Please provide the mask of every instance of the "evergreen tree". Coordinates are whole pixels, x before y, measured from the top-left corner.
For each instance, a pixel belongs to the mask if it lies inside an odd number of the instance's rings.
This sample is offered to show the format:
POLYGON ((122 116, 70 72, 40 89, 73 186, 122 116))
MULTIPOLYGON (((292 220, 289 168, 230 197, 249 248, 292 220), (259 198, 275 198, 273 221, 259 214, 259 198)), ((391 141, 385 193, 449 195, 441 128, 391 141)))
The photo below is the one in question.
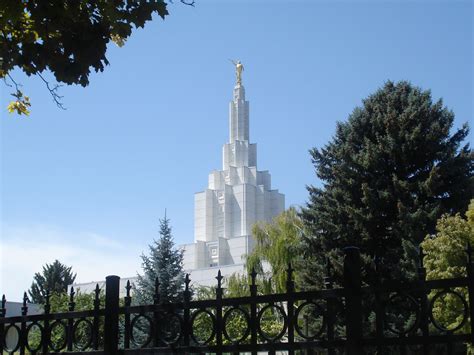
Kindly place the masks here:
POLYGON ((159 240, 155 240, 153 244, 149 245, 149 256, 142 254, 142 263, 143 275, 138 275, 138 279, 135 287, 134 298, 136 304, 152 304, 154 299, 155 287, 155 280, 159 281, 159 288, 160 300, 164 302, 175 302, 181 300, 184 283, 183 262, 183 251, 175 248, 170 225, 166 215, 164 219, 160 219, 160 236, 159 240))
POLYGON ((302 250, 308 259, 306 280, 310 285, 320 275, 324 259, 329 255, 337 275, 341 274, 342 248, 351 245, 359 247, 362 253, 365 276, 365 280, 370 282, 375 259, 381 261, 380 266, 387 277, 405 277, 412 268, 411 256, 426 234, 434 232, 437 219, 444 213, 454 213, 465 210, 473 193, 473 154, 468 144, 460 146, 468 134, 467 123, 450 135, 454 117, 453 112, 444 107, 442 101, 432 102, 430 91, 423 91, 407 82, 387 82, 383 87, 363 101, 363 106, 355 109, 346 122, 337 124, 336 135, 323 149, 314 148, 310 151, 317 175, 323 183, 322 187, 308 186, 310 198, 302 213, 302 217, 310 232, 303 245, 302 250))
POLYGON ((56 260, 51 264, 46 264, 43 268, 42 273, 35 273, 33 282, 29 291, 29 294, 33 303, 41 304, 45 303, 45 296, 47 289, 52 294, 67 293, 67 287, 73 283, 77 275, 72 273, 72 267, 69 267, 56 260))

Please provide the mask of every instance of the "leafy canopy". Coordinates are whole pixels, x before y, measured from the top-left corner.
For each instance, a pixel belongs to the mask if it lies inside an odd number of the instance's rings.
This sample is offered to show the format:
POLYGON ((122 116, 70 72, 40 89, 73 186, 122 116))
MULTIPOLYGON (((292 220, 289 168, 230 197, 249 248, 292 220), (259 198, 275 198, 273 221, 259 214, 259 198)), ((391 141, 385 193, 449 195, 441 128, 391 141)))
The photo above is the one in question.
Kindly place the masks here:
POLYGON ((176 249, 171 232, 170 220, 166 218, 160 220, 160 238, 149 245, 149 255, 142 254, 142 266, 143 274, 138 276, 137 282, 135 286, 134 299, 137 304, 152 304, 154 300, 155 288, 155 283, 158 279, 160 300, 164 302, 177 302, 181 300, 184 283, 183 262, 183 250, 176 249))
MULTIPOLYGON (((109 63, 106 57, 107 44, 112 41, 121 47, 135 28, 144 28, 146 22, 151 20, 154 13, 164 19, 168 14, 167 4, 164 0, 144 1, 120 0, 48 0, 13 0, 2 2, 0 9, 0 27, 1 31, 0 42, 0 77, 11 81, 15 86, 15 91, 12 95, 17 99, 8 107, 10 112, 16 111, 20 114, 28 114, 27 98, 23 96, 19 86, 10 75, 16 67, 28 75, 39 75, 46 84, 57 104, 61 106, 60 97, 57 93, 58 86, 51 88, 41 74, 50 70, 58 83, 88 85, 91 71, 102 72, 109 63)), ((180 1, 190 5, 195 2, 180 1)))
POLYGON ((468 133, 467 123, 450 134, 455 116, 453 112, 444 107, 442 101, 432 102, 430 91, 425 91, 406 82, 387 82, 383 87, 363 101, 362 107, 355 108, 347 121, 338 123, 334 138, 324 148, 315 148, 310 151, 317 177, 323 182, 321 187, 309 186, 309 202, 301 213, 310 233, 302 249, 308 259, 306 282, 311 283, 315 274, 320 273, 324 257, 330 256, 337 275, 341 274, 342 248, 351 245, 359 247, 362 253, 366 281, 370 281, 375 256, 381 261, 384 273, 387 277, 406 277, 413 268, 411 260, 415 248, 423 239, 426 234, 434 232, 437 219, 444 213, 453 213, 465 211, 473 192, 473 154, 468 144, 461 146, 468 133))
POLYGON ((247 256, 246 263, 246 267, 249 274, 253 269, 258 273, 259 277, 271 282, 272 286, 276 292, 286 292, 287 270, 290 262, 294 268, 298 261, 299 252, 298 247, 302 239, 303 233, 303 223, 295 208, 291 207, 274 218, 271 223, 259 222, 254 225, 252 229, 252 234, 255 239, 255 246, 252 252, 247 256))
POLYGON ((51 264, 45 264, 41 273, 35 273, 33 282, 29 291, 29 294, 33 303, 44 305, 46 292, 49 291, 50 294, 61 294, 66 293, 68 285, 71 285, 74 281, 77 275, 72 272, 72 267, 69 267, 56 260, 51 264))
MULTIPOLYGON (((463 277, 466 277, 466 254, 465 250, 467 243, 474 245, 474 199, 471 201, 467 215, 467 220, 461 217, 459 213, 453 216, 443 215, 439 220, 436 227, 436 234, 432 235, 427 235, 421 245, 426 255, 423 262, 427 272, 427 279, 430 280, 463 277)), ((435 319, 449 329, 453 329, 462 320, 463 314, 463 306, 459 298, 452 294, 447 294, 444 298, 439 301, 434 303, 433 312, 435 319)), ((455 291, 459 292, 466 300, 468 299, 467 290, 464 288, 457 288, 455 291)), ((461 329, 464 331, 469 331, 469 322, 461 329)), ((429 296, 433 297, 434 293, 429 296)))

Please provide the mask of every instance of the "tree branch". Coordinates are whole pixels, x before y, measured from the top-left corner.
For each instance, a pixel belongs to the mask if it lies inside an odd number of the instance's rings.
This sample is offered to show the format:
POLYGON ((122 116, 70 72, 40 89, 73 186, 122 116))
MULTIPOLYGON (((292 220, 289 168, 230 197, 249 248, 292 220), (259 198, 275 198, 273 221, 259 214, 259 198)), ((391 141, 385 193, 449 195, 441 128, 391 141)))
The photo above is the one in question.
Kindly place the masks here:
POLYGON ((40 77, 45 84, 58 108, 59 107, 64 110, 67 110, 66 109, 61 101, 62 97, 64 96, 60 96, 57 92, 58 89, 64 85, 62 85, 56 84, 55 86, 51 88, 50 83, 40 74, 42 73, 37 72, 36 74, 40 77))

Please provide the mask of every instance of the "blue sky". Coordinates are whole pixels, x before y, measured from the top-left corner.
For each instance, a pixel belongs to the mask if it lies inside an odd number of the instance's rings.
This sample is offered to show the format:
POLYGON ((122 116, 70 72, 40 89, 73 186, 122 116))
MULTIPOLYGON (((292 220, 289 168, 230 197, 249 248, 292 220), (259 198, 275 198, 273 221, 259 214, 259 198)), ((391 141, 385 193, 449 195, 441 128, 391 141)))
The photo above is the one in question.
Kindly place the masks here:
POLYGON ((234 82, 234 72, 228 58, 241 59, 245 66, 243 80, 250 105, 251 142, 258 142, 258 168, 271 171, 273 186, 286 194, 286 205, 302 205, 307 199, 306 184, 317 184, 308 152, 311 147, 321 147, 332 138, 336 121, 345 120, 362 99, 390 80, 406 80, 431 91, 434 99, 443 98, 444 102, 456 115, 456 127, 473 118, 473 5, 471 1, 197 1, 195 7, 183 6, 176 0, 169 8, 171 15, 164 21, 157 18, 143 29, 137 30, 122 49, 111 43, 107 54, 110 64, 103 73, 91 75, 90 87, 62 87, 61 92, 66 111, 56 108, 39 78, 28 78, 17 72, 13 73, 33 103, 31 117, 21 118, 5 113, 11 89, 1 86, 1 236, 0 291, 12 299, 20 299, 21 291, 30 285, 33 273, 56 258, 74 267, 81 282, 103 279, 109 273, 130 277, 140 270, 140 254, 158 234, 158 220, 167 208, 177 244, 193 241, 193 194, 206 188, 208 172, 221 167, 221 148, 228 138, 228 106, 234 82))

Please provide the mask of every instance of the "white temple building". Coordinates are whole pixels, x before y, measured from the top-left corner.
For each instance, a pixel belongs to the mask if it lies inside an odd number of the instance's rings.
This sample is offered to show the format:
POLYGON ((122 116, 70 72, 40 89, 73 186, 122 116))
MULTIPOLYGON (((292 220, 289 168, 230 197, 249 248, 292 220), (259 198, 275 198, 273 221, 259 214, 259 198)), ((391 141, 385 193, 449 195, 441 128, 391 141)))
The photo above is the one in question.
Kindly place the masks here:
MULTIPOLYGON (((269 222, 277 215, 284 211, 285 201, 284 195, 271 188, 271 176, 269 171, 257 171, 257 145, 249 142, 249 102, 245 100, 245 89, 241 81, 242 64, 236 61, 237 81, 233 91, 233 98, 229 105, 229 142, 224 144, 222 152, 223 165, 221 170, 212 171, 209 175, 207 188, 203 191, 195 194, 194 243, 182 245, 184 252, 184 271, 189 273, 193 284, 208 286, 215 286, 217 273, 219 269, 224 277, 236 273, 244 273, 244 256, 250 253, 254 246, 254 240, 251 234, 253 224, 259 221, 269 222)), ((98 282, 100 289, 106 285, 104 280, 71 285, 85 293, 92 293, 98 282)), ((124 297, 126 281, 134 283, 137 276, 121 278, 120 295, 124 297)))
POLYGON ((212 286, 216 283, 215 277, 219 268, 223 276, 227 276, 235 272, 244 272, 244 256, 252 251, 254 242, 251 232, 253 224, 259 221, 269 221, 284 210, 285 204, 285 199, 284 195, 271 187, 271 176, 269 171, 257 171, 257 145, 249 142, 249 102, 245 100, 245 89, 241 82, 241 72, 237 62, 237 83, 233 91, 233 98, 229 105, 229 142, 224 144, 222 152, 222 170, 212 171, 209 175, 207 188, 203 191, 195 194, 194 229, 194 243, 183 245, 184 253, 184 269, 189 273, 193 283, 212 286))

